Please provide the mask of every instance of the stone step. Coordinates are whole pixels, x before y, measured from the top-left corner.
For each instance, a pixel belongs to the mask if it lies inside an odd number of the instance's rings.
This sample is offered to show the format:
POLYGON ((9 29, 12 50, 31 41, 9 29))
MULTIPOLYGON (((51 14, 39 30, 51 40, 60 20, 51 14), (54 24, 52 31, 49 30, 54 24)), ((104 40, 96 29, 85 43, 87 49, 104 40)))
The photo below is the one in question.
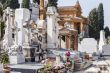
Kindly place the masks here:
POLYGON ((26 63, 22 64, 10 65, 9 66, 11 69, 11 71, 25 73, 37 73, 38 70, 44 67, 43 64, 37 63, 26 63))

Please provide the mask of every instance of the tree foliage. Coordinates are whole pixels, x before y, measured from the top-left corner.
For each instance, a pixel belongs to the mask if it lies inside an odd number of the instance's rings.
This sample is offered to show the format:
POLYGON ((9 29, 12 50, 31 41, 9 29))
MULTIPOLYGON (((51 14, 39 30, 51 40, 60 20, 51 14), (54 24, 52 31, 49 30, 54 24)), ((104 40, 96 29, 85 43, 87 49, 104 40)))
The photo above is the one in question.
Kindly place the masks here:
POLYGON ((1 20, 0 25, 0 31, 1 35, 0 40, 3 38, 5 31, 4 29, 5 27, 4 21, 3 23, 1 20))
POLYGON ((22 5, 23 8, 28 8, 29 9, 30 0, 23 0, 22 5))
POLYGON ((100 30, 103 30, 104 28, 104 14, 103 5, 104 4, 100 3, 98 8, 95 8, 92 10, 91 11, 88 18, 89 22, 89 36, 92 38, 94 38, 98 40, 100 35, 100 30))
POLYGON ((9 4, 9 7, 13 9, 19 8, 20 5, 19 4, 18 0, 11 0, 9 4))
POLYGON ((106 37, 110 36, 110 32, 109 27, 105 27, 104 32, 105 30, 105 37, 108 38, 106 37))
POLYGON ((39 5, 40 1, 41 0, 33 0, 34 3, 36 3, 36 1, 39 5))
POLYGON ((19 8, 19 4, 18 0, 1 0, 0 2, 2 3, 3 7, 3 9, 7 9, 5 8, 9 7, 13 9, 19 8))
POLYGON ((57 4, 58 0, 48 0, 48 7, 51 6, 55 6, 57 9, 57 4))
POLYGON ((0 5, 0 17, 3 16, 3 9, 0 5))
POLYGON ((100 26, 100 30, 103 30, 104 28, 104 14, 103 5, 104 4, 100 3, 98 9, 98 23, 100 26))
POLYGON ((88 18, 89 20, 89 36, 92 38, 99 39, 100 27, 99 29, 98 20, 98 16, 97 9, 95 7, 90 13, 88 18))

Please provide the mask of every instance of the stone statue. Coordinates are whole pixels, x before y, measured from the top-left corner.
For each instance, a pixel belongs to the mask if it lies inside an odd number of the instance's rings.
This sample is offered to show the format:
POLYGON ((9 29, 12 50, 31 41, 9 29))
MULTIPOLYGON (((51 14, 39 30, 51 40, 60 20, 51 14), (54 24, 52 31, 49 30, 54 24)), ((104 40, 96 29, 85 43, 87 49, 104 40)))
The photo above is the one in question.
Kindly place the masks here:
POLYGON ((5 26, 5 33, 3 42, 3 46, 6 50, 7 49, 10 47, 11 47, 11 46, 13 43, 12 39, 13 41, 12 36, 12 29, 11 28, 13 24, 12 25, 13 21, 12 19, 13 13, 10 8, 11 7, 7 7, 6 11, 5 9, 4 12, 3 19, 6 23, 5 24, 6 28, 5 26))

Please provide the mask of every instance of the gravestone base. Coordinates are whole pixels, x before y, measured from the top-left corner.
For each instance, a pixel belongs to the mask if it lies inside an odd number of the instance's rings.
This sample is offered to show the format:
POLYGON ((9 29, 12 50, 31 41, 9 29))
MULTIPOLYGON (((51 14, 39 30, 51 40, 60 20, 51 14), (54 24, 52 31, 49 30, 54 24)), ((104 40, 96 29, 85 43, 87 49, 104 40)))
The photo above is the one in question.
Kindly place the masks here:
POLYGON ((23 53, 25 57, 25 61, 28 62, 35 62, 35 52, 38 46, 39 45, 30 45, 26 43, 24 43, 23 46, 23 53))
POLYGON ((25 61, 28 62, 35 62, 35 50, 36 48, 29 47, 27 48, 23 48, 23 53, 25 57, 25 61))
POLYGON ((9 58, 10 64, 16 64, 25 63, 25 58, 23 54, 18 54, 14 55, 10 55, 9 58))

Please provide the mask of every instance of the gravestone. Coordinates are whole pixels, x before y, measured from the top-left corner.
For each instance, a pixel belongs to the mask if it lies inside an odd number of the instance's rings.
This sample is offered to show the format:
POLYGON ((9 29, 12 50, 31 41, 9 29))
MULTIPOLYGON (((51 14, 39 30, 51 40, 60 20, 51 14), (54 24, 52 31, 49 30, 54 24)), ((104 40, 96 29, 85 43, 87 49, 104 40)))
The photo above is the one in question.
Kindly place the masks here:
POLYGON ((3 64, 0 64, 0 73, 3 73, 3 64))
POLYGON ((24 45, 22 44, 26 42, 25 38, 26 34, 24 34, 23 23, 29 20, 30 18, 30 13, 28 9, 22 8, 18 8, 20 9, 16 9, 15 12, 15 16, 16 30, 15 42, 14 45, 11 46, 9 52, 9 56, 10 64, 15 64, 24 63, 25 62, 25 58, 23 54, 23 50, 22 52, 23 48, 22 46, 24 45))
POLYGON ((78 50, 81 52, 92 53, 96 52, 97 54, 97 41, 93 38, 85 38, 81 41, 81 45, 79 42, 78 46, 78 50))
POLYGON ((104 30, 102 30, 101 29, 100 34, 99 47, 99 52, 102 53, 102 48, 103 50, 102 46, 106 45, 105 33, 104 30))
POLYGON ((31 20, 32 20, 36 21, 39 17, 39 7, 38 3, 32 3, 30 4, 31 16, 31 20))
POLYGON ((46 15, 47 13, 47 48, 51 48, 55 49, 58 48, 58 37, 59 33, 58 35, 59 31, 58 27, 57 18, 58 14, 56 8, 54 7, 48 7, 47 10, 46 15))
POLYGON ((102 48, 102 55, 109 56, 110 56, 110 45, 106 45, 102 46, 103 50, 102 48))

